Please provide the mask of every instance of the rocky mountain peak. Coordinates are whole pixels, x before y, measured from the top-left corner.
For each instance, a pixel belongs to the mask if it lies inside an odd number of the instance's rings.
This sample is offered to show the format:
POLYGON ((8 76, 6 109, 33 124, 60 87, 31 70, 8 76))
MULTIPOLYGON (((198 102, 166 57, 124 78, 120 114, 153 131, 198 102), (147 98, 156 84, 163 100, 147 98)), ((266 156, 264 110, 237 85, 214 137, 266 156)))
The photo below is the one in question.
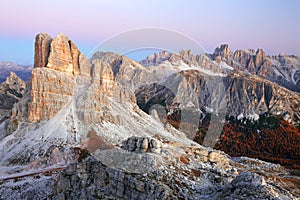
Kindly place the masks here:
POLYGON ((13 72, 10 72, 9 76, 7 77, 5 82, 3 82, 0 86, 0 123, 5 119, 11 114, 11 110, 16 102, 18 102, 23 96, 26 90, 26 83, 13 72))
POLYGON ((36 36, 35 41, 35 51, 34 64, 34 68, 41 68, 46 67, 50 69, 67 73, 70 75, 79 75, 77 74, 85 75, 90 75, 89 68, 89 63, 83 54, 79 51, 77 47, 67 36, 62 33, 58 34, 53 40, 47 33, 41 33, 36 36))
POLYGON ((33 67, 34 66, 23 66, 13 62, 0 62, 0 83, 1 83, 5 82, 7 77, 9 76, 11 72, 14 72, 17 76, 21 78, 22 80, 27 81, 29 80, 31 75, 31 71, 33 67))
POLYGON ((249 73, 253 75, 257 75, 267 79, 295 92, 300 92, 299 78, 300 66, 300 61, 297 56, 280 54, 277 56, 270 56, 265 54, 264 50, 260 48, 256 50, 251 49, 241 50, 237 50, 233 53, 230 53, 230 49, 228 45, 222 45, 216 49, 213 54, 210 54, 213 60, 220 64, 221 60, 234 69, 246 74, 249 73))
POLYGON ((21 94, 24 93, 26 87, 26 83, 13 72, 10 72, 9 76, 7 77, 5 83, 4 81, 4 85, 5 85, 11 89, 16 91, 17 92, 21 94))
POLYGON ((73 45, 72 44, 69 38, 63 34, 60 34, 55 37, 51 43, 50 53, 49 55, 48 62, 46 67, 71 74, 74 73, 73 59, 72 56, 74 54, 74 50, 77 51, 79 50, 73 45))
POLYGON ((23 82, 16 74, 17 73, 11 72, 10 73, 8 77, 7 76, 5 83, 11 83, 15 81, 20 82, 22 81, 23 82))
POLYGON ((261 56, 265 56, 265 51, 264 53, 263 49, 259 49, 261 48, 257 49, 256 54, 256 56, 260 55, 261 56))
POLYGON ((121 55, 115 54, 117 53, 109 52, 98 51, 94 53, 91 58, 90 61, 93 61, 97 59, 102 61, 101 62, 108 64, 110 64, 121 55))
POLYGON ((147 56, 147 58, 141 61, 140 62, 141 65, 146 66, 156 66, 169 59, 173 55, 170 52, 166 51, 160 51, 162 52, 155 53, 151 55, 147 56))
POLYGON ((256 51, 253 49, 248 49, 246 50, 249 54, 254 55, 256 54, 256 51))
POLYGON ((85 77, 89 77, 91 73, 90 70, 90 64, 83 54, 78 49, 74 43, 65 35, 61 33, 53 39, 46 33, 39 33, 35 39, 35 46, 34 67, 30 81, 30 100, 28 103, 28 110, 23 110, 22 113, 27 113, 28 117, 28 121, 33 122, 50 119, 52 117, 69 102, 73 92, 75 84, 74 81, 76 75, 81 75, 85 77))
POLYGON ((5 82, 4 82, 0 85, 0 89, 2 89, 6 91, 12 95, 19 98, 22 97, 25 91, 26 87, 26 83, 13 72, 10 72, 9 76, 7 77, 5 82))
POLYGON ((190 58, 193 54, 191 49, 187 50, 182 50, 178 53, 184 58, 190 58))
POLYGON ((90 61, 80 52, 75 44, 64 34, 59 34, 53 39, 47 34, 41 33, 36 36, 35 47, 35 62, 29 85, 30 85, 28 97, 28 102, 23 102, 24 106, 18 106, 19 112, 14 113, 23 116, 28 116, 24 120, 31 122, 38 122, 51 119, 62 109, 75 100, 74 107, 77 117, 85 123, 89 123, 101 119, 103 113, 94 113, 94 111, 100 111, 102 106, 109 106, 110 104, 108 100, 101 96, 105 93, 107 97, 111 97, 118 101, 134 103, 133 94, 115 81, 114 72, 118 71, 114 65, 114 61, 121 62, 120 66, 134 66, 139 64, 123 56, 118 55, 110 64, 116 54, 108 53, 98 53, 101 58, 105 59, 105 61, 99 60, 96 56, 90 61))
POLYGON ((225 57, 231 53, 231 52, 230 48, 228 44, 222 44, 221 46, 216 48, 213 55, 216 56, 218 56, 225 57))
POLYGON ((256 51, 255 62, 255 66, 258 67, 262 65, 263 64, 263 60, 265 56, 265 52, 261 49, 259 49, 256 51))

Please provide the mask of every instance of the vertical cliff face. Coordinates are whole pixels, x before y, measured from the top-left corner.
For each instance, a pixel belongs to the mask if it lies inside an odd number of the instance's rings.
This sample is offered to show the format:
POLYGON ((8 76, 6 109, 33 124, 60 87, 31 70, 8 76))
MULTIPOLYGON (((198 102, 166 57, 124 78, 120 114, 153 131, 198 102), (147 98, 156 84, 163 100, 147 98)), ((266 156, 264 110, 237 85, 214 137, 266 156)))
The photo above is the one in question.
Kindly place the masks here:
POLYGON ((225 58, 226 58, 230 55, 231 51, 229 45, 225 44, 221 45, 221 46, 216 48, 213 55, 215 56, 219 56, 225 58))
POLYGON ((30 80, 31 89, 30 92, 30 100, 28 104, 28 122, 36 122, 46 120, 51 118, 70 101, 73 94, 74 86, 74 81, 72 78, 53 70, 36 68, 32 72, 32 76, 30 80))
POLYGON ((50 52, 47 65, 45 66, 48 67, 48 68, 63 72, 70 74, 74 74, 77 70, 78 64, 77 59, 79 58, 74 57, 74 62, 72 55, 74 55, 78 53, 76 50, 71 48, 71 42, 68 38, 68 37, 62 34, 57 35, 51 43, 51 45, 50 52), (74 64, 76 65, 74 67, 73 63, 74 64))
POLYGON ((102 106, 109 106, 110 102, 108 98, 113 98, 118 101, 135 102, 134 95, 120 85, 115 79, 113 69, 109 64, 103 63, 99 60, 95 59, 90 63, 84 55, 80 52, 76 46, 68 37, 63 34, 59 34, 53 39, 44 32, 36 36, 35 47, 34 69, 32 71, 32 76, 29 85, 30 96, 27 108, 20 111, 27 114, 27 122, 37 122, 51 119, 54 116, 64 107, 70 105, 75 109, 74 113, 85 123, 98 122, 103 118, 102 106))
MULTIPOLYGON (((77 47, 68 37, 63 34, 60 34, 55 37, 51 43, 49 57, 48 56, 48 61, 46 67, 52 69, 59 71, 64 72, 70 75, 82 75, 89 76, 90 74, 90 65, 89 63, 83 54, 79 51, 77 47)), ((39 45, 39 43, 36 44, 39 45)), ((37 54, 39 54, 38 51, 37 54)))
POLYGON ((66 36, 62 33, 58 35, 53 39, 46 33, 41 33, 36 36, 35 41, 35 49, 34 64, 34 68, 47 68, 55 70, 66 73, 70 75, 90 75, 90 69, 88 60, 85 57, 78 49, 76 45, 66 36))
POLYGON ((65 35, 61 34, 52 39, 49 35, 43 33, 36 36, 35 47, 35 52, 34 67, 30 81, 30 100, 28 104, 28 122, 35 122, 49 119, 52 117, 63 107, 70 101, 73 94, 74 86, 74 75, 79 73, 79 57, 80 53, 77 48, 65 35))
POLYGON ((288 55, 280 54, 277 56, 267 56, 261 48, 256 51, 252 49, 242 50, 236 50, 235 52, 231 52, 228 45, 222 45, 217 48, 211 56, 217 63, 220 59, 235 69, 251 74, 260 76, 278 84, 290 90, 298 92, 300 91, 299 76, 298 76, 300 69, 300 62, 298 57, 293 55, 288 55))
POLYGON ((35 47, 34 52, 35 50, 34 59, 34 68, 45 67, 46 67, 47 64, 50 51, 50 47, 52 40, 52 38, 46 33, 40 33, 42 34, 38 34, 35 39, 35 47))
POLYGON ((159 104, 164 106, 169 112, 174 108, 187 109, 192 104, 195 110, 204 110, 208 107, 215 111, 227 109, 227 115, 236 117, 241 116, 257 117, 265 113, 269 113, 276 116, 281 116, 287 121, 297 126, 300 124, 299 107, 300 98, 299 95, 262 78, 257 77, 245 76, 238 74, 234 74, 227 77, 219 77, 213 78, 203 75, 199 71, 186 70, 170 77, 159 85, 159 84, 146 85, 139 88, 136 92, 138 105, 147 112, 152 105, 159 104), (173 83, 172 87, 168 88, 169 82, 173 83), (170 88, 178 94, 170 92, 170 88), (179 98, 184 95, 188 98, 179 98), (219 84, 219 82, 223 82, 223 84, 219 84))

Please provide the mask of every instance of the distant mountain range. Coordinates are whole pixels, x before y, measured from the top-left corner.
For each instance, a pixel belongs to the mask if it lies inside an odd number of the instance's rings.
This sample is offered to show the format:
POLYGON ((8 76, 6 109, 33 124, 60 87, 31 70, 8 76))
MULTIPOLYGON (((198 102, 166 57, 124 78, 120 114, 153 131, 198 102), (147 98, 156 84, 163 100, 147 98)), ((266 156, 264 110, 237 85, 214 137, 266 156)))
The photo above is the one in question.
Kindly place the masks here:
POLYGON ((278 56, 268 56, 261 48, 256 51, 251 49, 245 50, 236 50, 235 52, 231 52, 229 45, 225 44, 215 49, 214 54, 207 54, 195 55, 189 50, 182 50, 179 54, 166 52, 157 53, 148 57, 140 62, 143 66, 157 66, 165 63, 169 63, 176 66, 183 63, 191 67, 197 67, 207 71, 203 72, 210 73, 227 73, 231 70, 236 70, 246 74, 256 75, 267 79, 291 90, 300 93, 300 58, 296 56, 292 55, 279 54, 278 56))
POLYGON ((194 55, 190 50, 183 50, 177 54, 164 51, 147 57, 139 63, 124 56, 109 52, 96 52, 89 61, 66 35, 60 34, 53 38, 44 32, 36 36, 35 45, 34 68, 26 68, 11 63, 2 65, 1 72, 11 69, 19 69, 21 74, 31 73, 28 85, 12 72, 0 86, 1 105, 0 132, 0 198, 43 199, 47 198, 60 199, 209 199, 270 199, 279 197, 285 199, 296 199, 300 194, 299 179, 281 165, 296 169, 300 169, 300 131, 299 58, 295 56, 266 56, 262 50, 250 50, 231 52, 228 45, 219 46, 213 54, 194 55), (281 164, 274 164, 247 157, 259 158, 267 161, 281 164))
POLYGON ((17 74, 17 76, 18 76, 25 81, 28 81, 31 76, 31 71, 33 68, 33 66, 22 66, 16 63, 12 62, 0 62, 0 83, 4 82, 9 75, 11 71, 17 74))

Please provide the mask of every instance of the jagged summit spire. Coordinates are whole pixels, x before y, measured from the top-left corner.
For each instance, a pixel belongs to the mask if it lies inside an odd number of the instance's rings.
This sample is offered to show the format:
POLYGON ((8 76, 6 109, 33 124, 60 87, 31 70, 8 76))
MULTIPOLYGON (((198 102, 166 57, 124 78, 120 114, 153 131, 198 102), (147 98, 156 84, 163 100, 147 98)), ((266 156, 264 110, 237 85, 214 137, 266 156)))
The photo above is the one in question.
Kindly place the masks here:
POLYGON ((89 68, 89 64, 85 56, 79 51, 77 47, 64 33, 60 33, 53 39, 46 33, 41 33, 36 36, 35 41, 35 49, 34 64, 34 68, 46 67, 63 72, 75 75, 83 74, 84 75, 89 75, 90 73, 89 68))
POLYGON ((52 40, 51 36, 50 36, 46 33, 39 33, 41 34, 37 34, 35 38, 35 47, 34 52, 35 50, 34 57, 34 68, 45 67, 46 67, 47 64, 50 51, 50 47, 52 40))
POLYGON ((230 48, 228 44, 222 44, 221 46, 216 48, 214 52, 215 57, 216 56, 220 56, 223 57, 230 54, 231 52, 230 48))

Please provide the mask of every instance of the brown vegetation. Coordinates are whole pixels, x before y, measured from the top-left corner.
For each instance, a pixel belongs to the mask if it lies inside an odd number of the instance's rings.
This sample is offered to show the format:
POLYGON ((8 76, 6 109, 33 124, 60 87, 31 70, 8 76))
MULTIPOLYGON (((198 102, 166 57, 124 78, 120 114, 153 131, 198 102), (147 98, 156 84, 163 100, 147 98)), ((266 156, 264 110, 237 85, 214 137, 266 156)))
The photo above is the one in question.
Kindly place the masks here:
POLYGON ((296 168, 300 169, 300 134, 299 130, 284 120, 280 120, 280 126, 277 128, 272 130, 262 129, 260 131, 248 129, 238 126, 235 124, 227 124, 224 126, 223 133, 222 137, 220 141, 215 147, 216 148, 224 151, 232 156, 247 156, 281 164, 289 167, 296 168))

